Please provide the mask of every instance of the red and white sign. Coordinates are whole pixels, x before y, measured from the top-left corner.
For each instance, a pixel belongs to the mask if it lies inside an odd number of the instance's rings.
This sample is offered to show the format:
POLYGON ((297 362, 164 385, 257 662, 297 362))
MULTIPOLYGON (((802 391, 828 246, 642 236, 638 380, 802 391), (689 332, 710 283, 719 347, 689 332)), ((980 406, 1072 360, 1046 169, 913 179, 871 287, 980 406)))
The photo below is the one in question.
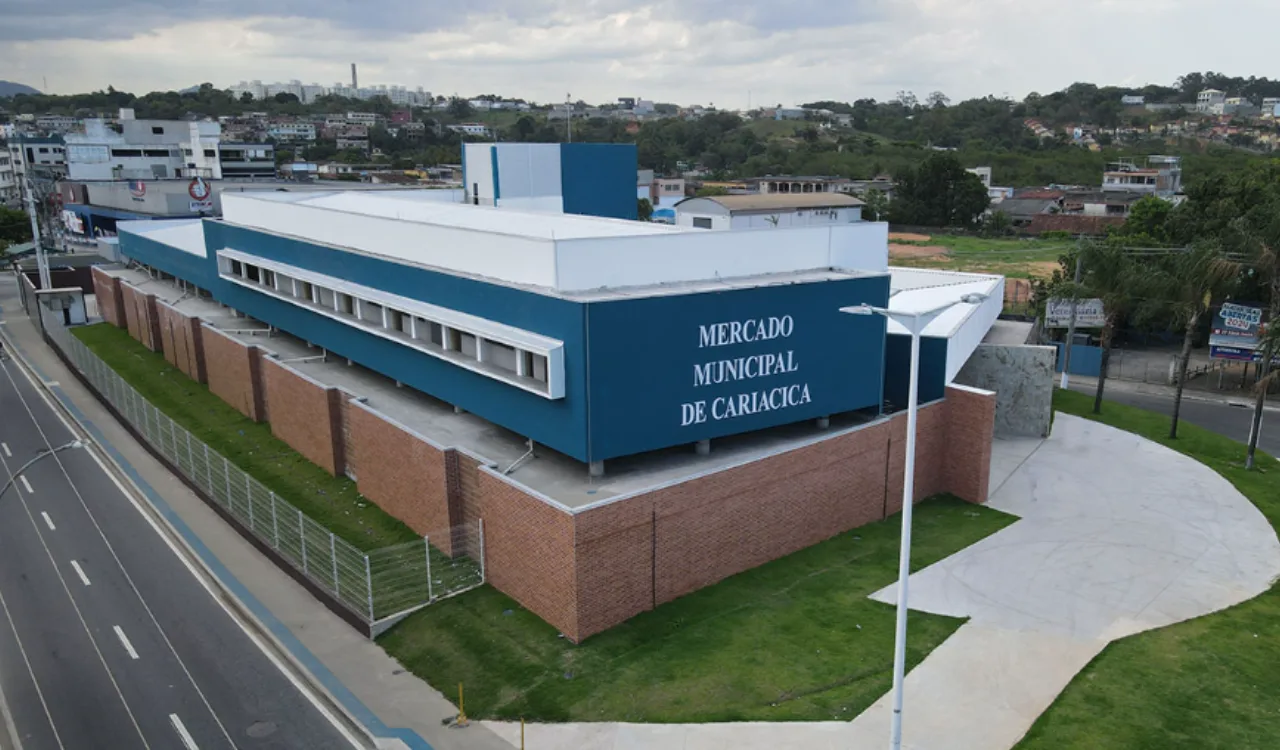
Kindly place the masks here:
POLYGON ((189 182, 188 192, 192 200, 199 202, 203 202, 208 201, 211 195, 211 189, 207 182, 201 177, 195 177, 189 182))

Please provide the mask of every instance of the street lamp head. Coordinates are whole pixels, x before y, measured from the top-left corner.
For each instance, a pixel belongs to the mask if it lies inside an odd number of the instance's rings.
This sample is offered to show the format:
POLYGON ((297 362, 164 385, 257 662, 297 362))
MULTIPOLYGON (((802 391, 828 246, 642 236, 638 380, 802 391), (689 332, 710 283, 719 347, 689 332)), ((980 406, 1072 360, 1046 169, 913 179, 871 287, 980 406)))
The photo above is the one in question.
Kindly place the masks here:
POLYGON ((960 299, 961 302, 969 304, 979 304, 987 299, 988 295, 977 293, 964 294, 960 299))
POLYGON ((871 306, 864 304, 841 308, 840 311, 845 313, 866 316, 874 314, 874 312, 871 306))

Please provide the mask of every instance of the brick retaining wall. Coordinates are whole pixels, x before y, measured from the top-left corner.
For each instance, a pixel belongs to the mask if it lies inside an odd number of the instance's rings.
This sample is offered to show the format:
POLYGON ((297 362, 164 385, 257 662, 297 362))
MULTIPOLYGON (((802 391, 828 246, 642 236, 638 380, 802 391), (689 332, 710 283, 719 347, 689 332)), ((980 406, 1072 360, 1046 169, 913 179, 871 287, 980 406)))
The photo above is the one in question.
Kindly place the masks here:
POLYGON ((272 433, 311 461, 337 476, 343 474, 343 461, 341 411, 341 391, 323 386, 273 358, 262 358, 262 370, 265 398, 272 433))
POLYGON ((117 327, 126 328, 126 318, 117 278, 94 266, 91 271, 99 312, 106 321, 117 327))
POLYGON ((154 295, 144 293, 126 282, 118 281, 118 287, 123 304, 129 334, 150 350, 156 352, 162 352, 156 308, 156 299, 154 295))
POLYGON ((161 346, 166 360, 189 377, 201 383, 207 383, 200 320, 194 317, 189 317, 166 303, 157 300, 156 307, 161 346))
POLYGON ((206 364, 207 382, 209 390, 237 410, 254 420, 260 422, 266 420, 266 408, 261 386, 261 350, 257 347, 247 345, 207 324, 202 324, 201 335, 206 364))

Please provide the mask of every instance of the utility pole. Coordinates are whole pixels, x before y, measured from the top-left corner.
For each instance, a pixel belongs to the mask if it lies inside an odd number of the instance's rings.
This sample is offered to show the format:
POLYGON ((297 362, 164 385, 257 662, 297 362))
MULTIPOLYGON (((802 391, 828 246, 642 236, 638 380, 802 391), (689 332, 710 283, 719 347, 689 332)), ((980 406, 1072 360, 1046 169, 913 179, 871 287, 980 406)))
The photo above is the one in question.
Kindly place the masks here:
POLYGON ((566 112, 567 134, 567 142, 572 144, 572 120, 573 110, 571 102, 571 94, 567 93, 566 96, 566 112))
MULTIPOLYGON (((1069 371, 1077 319, 1078 298, 1073 296, 1071 312, 1065 349, 1063 368, 1061 376, 1060 388, 1066 390, 1069 385, 1069 371)), ((1082 274, 1082 255, 1078 244, 1077 249, 1077 256, 1074 277, 1074 282, 1077 288, 1081 282, 1082 274)))
POLYGON ((48 262, 41 239, 37 215, 34 188, 30 175, 33 165, 27 164, 24 173, 24 179, 26 191, 26 203, 32 232, 41 290, 46 290, 52 288, 48 262))

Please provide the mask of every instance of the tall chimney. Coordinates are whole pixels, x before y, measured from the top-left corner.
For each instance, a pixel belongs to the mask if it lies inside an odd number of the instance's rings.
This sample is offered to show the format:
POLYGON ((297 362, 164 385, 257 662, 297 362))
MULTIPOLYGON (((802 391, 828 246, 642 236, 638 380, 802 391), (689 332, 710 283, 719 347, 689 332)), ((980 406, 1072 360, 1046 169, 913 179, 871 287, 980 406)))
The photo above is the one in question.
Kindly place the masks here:
POLYGON ((352 62, 351 67, 351 84, 353 89, 358 89, 357 70, 356 64, 352 62))

